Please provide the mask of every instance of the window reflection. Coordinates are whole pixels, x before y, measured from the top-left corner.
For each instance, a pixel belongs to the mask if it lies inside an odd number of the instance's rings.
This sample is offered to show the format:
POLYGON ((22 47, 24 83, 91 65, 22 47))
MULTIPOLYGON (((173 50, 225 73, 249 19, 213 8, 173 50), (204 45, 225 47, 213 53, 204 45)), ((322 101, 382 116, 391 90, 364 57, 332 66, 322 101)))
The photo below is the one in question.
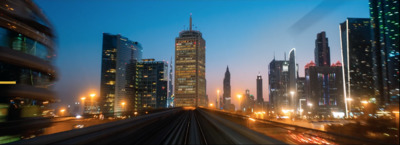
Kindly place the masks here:
POLYGON ((38 57, 47 61, 51 61, 52 56, 52 52, 45 46, 37 41, 34 40, 16 32, 0 27, 0 47, 5 47, 28 54, 38 57))

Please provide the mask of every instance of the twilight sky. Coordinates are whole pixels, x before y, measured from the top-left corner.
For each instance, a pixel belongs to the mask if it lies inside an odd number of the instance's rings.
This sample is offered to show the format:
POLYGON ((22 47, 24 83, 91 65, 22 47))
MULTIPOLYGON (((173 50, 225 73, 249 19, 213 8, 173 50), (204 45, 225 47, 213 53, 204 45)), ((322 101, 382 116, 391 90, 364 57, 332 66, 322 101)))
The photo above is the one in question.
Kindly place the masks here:
POLYGON ((256 95, 256 77, 259 72, 263 78, 263 94, 264 100, 268 100, 268 65, 274 57, 278 60, 283 60, 291 48, 296 48, 296 60, 299 65, 299 75, 304 77, 304 65, 314 59, 314 53, 316 34, 322 31, 326 31, 331 51, 331 63, 340 60, 339 24, 344 22, 347 17, 369 18, 368 0, 259 0, 243 1, 235 0, 231 1, 223 0, 212 1, 208 0, 186 1, 182 0, 168 1, 104 0, 34 0, 45 13, 54 26, 58 44, 56 64, 61 78, 57 81, 54 89, 63 103, 71 104, 79 98, 91 93, 99 94, 100 84, 102 39, 102 33, 120 34, 132 40, 141 43, 143 47, 143 58, 152 58, 169 61, 174 55, 174 45, 175 39, 184 28, 189 26, 189 14, 192 12, 194 28, 201 31, 206 42, 206 68, 207 90, 210 102, 215 102, 217 89, 222 90, 223 79, 227 64, 231 73, 231 82, 233 102, 237 103, 236 94, 244 93, 245 89, 249 89, 251 94, 256 95))

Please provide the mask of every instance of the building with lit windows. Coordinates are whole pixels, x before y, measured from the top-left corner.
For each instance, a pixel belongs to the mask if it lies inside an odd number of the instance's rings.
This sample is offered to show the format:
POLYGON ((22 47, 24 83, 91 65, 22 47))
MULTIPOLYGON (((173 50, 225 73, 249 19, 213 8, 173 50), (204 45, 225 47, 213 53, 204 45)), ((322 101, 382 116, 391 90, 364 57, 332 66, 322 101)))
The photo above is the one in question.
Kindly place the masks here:
POLYGON ((339 25, 340 31, 340 37, 343 67, 342 67, 344 75, 345 91, 346 98, 352 98, 354 101, 353 105, 360 106, 361 100, 373 100, 374 96, 373 81, 372 61, 371 44, 371 36, 370 19, 364 18, 349 18, 344 22, 339 25))
MULTIPOLYGON (((11 134, 17 134, 21 131, 29 128, 33 130, 47 127, 51 122, 49 117, 51 115, 47 105, 56 101, 56 94, 51 89, 58 76, 54 65, 55 49, 55 37, 52 26, 40 8, 30 0, 22 1, 0 1, 0 93, 0 137, 2 133, 11 134)), ((18 136, 17 140, 21 139, 18 136)))
POLYGON ((168 74, 166 73, 168 69, 168 63, 164 61, 156 61, 153 59, 143 59, 136 63, 136 78, 134 106, 134 112, 139 111, 137 112, 143 111, 162 108, 167 108, 167 91, 168 93, 167 84, 167 79, 168 74))
POLYGON ((101 112, 106 116, 120 116, 122 111, 127 111, 132 104, 127 103, 121 104, 124 102, 132 102, 134 95, 135 79, 134 77, 136 62, 142 58, 142 49, 141 45, 137 42, 131 41, 127 38, 120 35, 114 35, 106 33, 103 33, 103 42, 101 76, 100 104, 101 112))
POLYGON ((345 106, 343 92, 342 64, 338 61, 337 63, 330 66, 317 66, 312 60, 310 63, 306 64, 305 69, 305 89, 307 104, 312 104, 312 106, 308 106, 305 104, 301 107, 307 108, 308 112, 312 112, 313 115, 317 115, 327 117, 328 115, 333 116, 332 112, 338 112, 345 113, 345 106))
POLYGON ((285 109, 289 107, 289 94, 287 93, 289 80, 289 61, 285 60, 275 60, 275 57, 269 64, 268 82, 269 84, 269 110, 274 111, 274 114, 278 114, 283 110, 281 109, 285 109))
POLYGON ((400 95, 399 90, 399 46, 400 42, 399 31, 400 27, 399 22, 399 0, 370 0, 369 4, 370 8, 370 13, 372 33, 372 45, 373 67, 373 75, 375 90, 375 95, 379 103, 379 106, 384 107, 390 105, 394 105, 393 108, 398 108, 400 95))
POLYGON ((179 37, 175 38, 175 78, 174 82, 175 92, 175 107, 192 106, 194 107, 199 106, 207 106, 205 101, 206 95, 205 65, 205 41, 202 37, 202 33, 200 31, 192 30, 192 19, 190 15, 190 30, 185 30, 179 33, 179 37))

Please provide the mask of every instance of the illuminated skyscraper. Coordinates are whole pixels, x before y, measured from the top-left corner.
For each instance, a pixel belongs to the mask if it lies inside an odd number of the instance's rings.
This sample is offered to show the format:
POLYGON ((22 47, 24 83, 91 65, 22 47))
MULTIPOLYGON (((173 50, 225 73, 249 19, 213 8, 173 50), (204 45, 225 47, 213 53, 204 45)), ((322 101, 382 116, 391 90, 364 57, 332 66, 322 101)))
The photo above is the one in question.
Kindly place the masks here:
POLYGON ((289 55, 289 81, 287 93, 290 95, 290 103, 291 109, 295 109, 297 103, 296 103, 298 99, 297 96, 297 78, 298 74, 296 62, 295 55, 295 48, 294 48, 290 50, 289 55))
POLYGON ((399 105, 399 67, 399 46, 400 42, 399 31, 400 27, 399 22, 399 0, 370 0, 369 4, 370 6, 370 11, 372 34, 372 47, 373 65, 375 93, 379 102, 379 106, 390 105, 399 105))
POLYGON ((342 56, 344 78, 345 88, 345 97, 354 99, 353 104, 357 106, 361 99, 365 99, 368 100, 373 98, 374 94, 373 95, 372 66, 371 39, 370 19, 362 18, 348 18, 346 21, 340 24, 340 32, 342 56))
MULTIPOLYGON (((124 37, 120 35, 112 35, 107 33, 103 33, 103 43, 101 77, 100 104, 102 113, 108 116, 116 115, 120 115, 121 112, 126 110, 121 103, 125 101, 126 102, 130 102, 134 96, 134 81, 135 63, 142 58, 142 49, 141 45, 137 42, 131 41, 124 37)), ((126 104, 127 107, 134 104, 126 104)))
POLYGON ((315 51, 314 49, 315 56, 315 60, 316 66, 330 66, 330 49, 328 45, 328 38, 326 38, 326 34, 323 30, 322 32, 317 34, 317 38, 315 41, 315 51))
POLYGON ((228 110, 233 108, 230 108, 231 104, 231 91, 230 78, 230 74, 228 66, 227 67, 224 78, 223 83, 223 109, 228 110))
POLYGON ((175 107, 190 106, 206 106, 206 91, 205 68, 205 41, 202 37, 202 33, 200 31, 192 30, 192 18, 190 15, 190 29, 179 32, 179 36, 175 40, 175 86, 175 107))
POLYGON ((288 88, 289 78, 289 61, 285 60, 275 60, 275 57, 269 64, 269 71, 268 75, 269 87, 269 107, 271 111, 275 111, 275 113, 280 113, 282 109, 288 109, 289 102, 288 98, 289 96, 287 92, 288 88))

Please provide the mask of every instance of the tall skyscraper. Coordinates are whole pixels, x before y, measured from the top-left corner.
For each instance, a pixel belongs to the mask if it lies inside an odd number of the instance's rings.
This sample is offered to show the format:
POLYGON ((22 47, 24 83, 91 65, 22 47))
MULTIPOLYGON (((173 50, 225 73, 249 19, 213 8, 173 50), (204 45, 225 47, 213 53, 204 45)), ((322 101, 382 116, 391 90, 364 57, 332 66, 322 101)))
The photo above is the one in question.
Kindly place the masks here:
POLYGON ((315 56, 315 60, 316 66, 330 66, 330 49, 328 43, 328 38, 326 38, 326 34, 323 30, 322 32, 317 34, 317 38, 315 41, 315 51, 314 49, 315 56))
POLYGON ((343 67, 342 67, 344 75, 345 89, 345 96, 354 100, 354 105, 360 105, 358 104, 363 98, 368 100, 374 97, 372 75, 373 77, 372 68, 372 63, 370 23, 370 19, 362 18, 348 18, 346 21, 340 24, 340 35, 343 67))
POLYGON ((223 83, 223 109, 228 110, 232 108, 229 108, 231 103, 231 91, 230 78, 230 74, 228 66, 227 67, 224 78, 223 83))
POLYGON ((280 113, 281 113, 282 109, 288 109, 289 105, 288 95, 287 90, 288 92, 289 74, 289 61, 285 60, 275 60, 275 57, 269 64, 269 72, 268 76, 269 86, 269 106, 270 110, 275 112, 275 114, 280 113))
POLYGON ((370 0, 369 4, 370 8, 370 13, 372 33, 372 46, 373 66, 375 93, 380 106, 395 105, 399 106, 399 67, 399 38, 399 31, 400 27, 399 22, 399 0, 370 0))
POLYGON ((206 94, 205 65, 205 41, 202 37, 202 33, 200 31, 192 30, 192 18, 190 15, 190 29, 180 32, 179 36, 175 40, 175 86, 175 107, 190 106, 206 106, 205 101, 206 94))
POLYGON ((143 60, 136 63, 136 77, 135 94, 134 111, 141 111, 162 108, 167 108, 167 75, 166 73, 168 69, 168 64, 163 61, 156 61, 153 59, 141 59, 143 60))
MULTIPOLYGON (((121 115, 121 112, 126 110, 122 106, 122 102, 131 100, 134 96, 134 81, 135 63, 142 58, 142 49, 141 45, 137 42, 131 41, 127 38, 120 35, 112 35, 107 33, 103 33, 103 43, 101 77, 100 104, 102 113, 107 116, 117 115, 121 115)), ((126 104, 126 106, 131 106, 134 104, 126 104)))
MULTIPOLYGON (((50 89, 59 76, 54 65, 53 66, 56 48, 55 35, 51 24, 38 6, 30 0, 20 1, 0 1, 1 8, 0 13, 0 81, 4 81, 0 86, 0 124, 2 133, 14 134, 18 134, 22 131, 28 129, 34 131, 51 125, 51 119, 47 117, 45 119, 44 115, 48 116, 45 111, 49 111, 49 104, 56 102, 55 93, 50 89)), ((7 140, 12 141, 14 137, 7 138, 2 136, 2 143, 7 143, 7 140)), ((15 136, 17 141, 21 138, 19 136, 15 136)))
POLYGON ((295 55, 295 48, 294 48, 290 50, 289 55, 289 81, 287 93, 290 95, 290 107, 291 109, 295 109, 296 108, 297 100, 298 100, 297 95, 297 77, 298 75, 296 62, 295 55))
POLYGON ((264 100, 263 97, 263 93, 262 89, 263 91, 262 82, 262 78, 261 74, 258 74, 256 81, 257 83, 257 104, 259 105, 263 105, 264 100))

